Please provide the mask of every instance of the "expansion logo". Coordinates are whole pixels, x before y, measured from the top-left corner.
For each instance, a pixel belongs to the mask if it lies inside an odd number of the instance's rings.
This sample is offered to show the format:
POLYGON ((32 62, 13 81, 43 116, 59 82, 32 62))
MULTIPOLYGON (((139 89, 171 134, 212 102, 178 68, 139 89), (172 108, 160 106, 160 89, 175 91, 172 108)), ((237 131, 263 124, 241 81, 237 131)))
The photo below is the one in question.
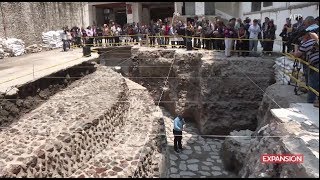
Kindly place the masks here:
POLYGON ((289 163, 294 164, 303 163, 304 158, 302 154, 264 154, 260 156, 260 161, 263 163, 289 163))

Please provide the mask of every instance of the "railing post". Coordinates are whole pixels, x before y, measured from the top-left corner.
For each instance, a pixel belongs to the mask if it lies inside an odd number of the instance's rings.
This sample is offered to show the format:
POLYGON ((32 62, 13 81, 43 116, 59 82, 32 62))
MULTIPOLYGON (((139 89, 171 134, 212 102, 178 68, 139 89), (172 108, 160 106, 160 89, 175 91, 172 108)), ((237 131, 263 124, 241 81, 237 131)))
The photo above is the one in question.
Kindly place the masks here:
POLYGON ((146 34, 146 46, 149 47, 149 36, 150 35, 146 34))

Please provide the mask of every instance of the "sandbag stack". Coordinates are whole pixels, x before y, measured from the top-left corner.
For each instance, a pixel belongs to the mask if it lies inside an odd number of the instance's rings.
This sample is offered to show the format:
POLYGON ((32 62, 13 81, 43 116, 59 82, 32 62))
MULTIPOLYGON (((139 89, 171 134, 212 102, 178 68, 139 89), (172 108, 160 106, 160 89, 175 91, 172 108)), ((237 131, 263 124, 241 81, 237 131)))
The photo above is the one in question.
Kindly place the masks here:
POLYGON ((57 30, 59 31, 55 31, 43 32, 42 35, 43 44, 42 47, 52 49, 60 48, 64 45, 63 44, 62 40, 61 35, 63 32, 63 30, 57 30))
POLYGON ((25 43, 20 39, 13 38, 9 38, 7 39, 0 39, 0 58, 16 56, 19 56, 25 54, 25 43))

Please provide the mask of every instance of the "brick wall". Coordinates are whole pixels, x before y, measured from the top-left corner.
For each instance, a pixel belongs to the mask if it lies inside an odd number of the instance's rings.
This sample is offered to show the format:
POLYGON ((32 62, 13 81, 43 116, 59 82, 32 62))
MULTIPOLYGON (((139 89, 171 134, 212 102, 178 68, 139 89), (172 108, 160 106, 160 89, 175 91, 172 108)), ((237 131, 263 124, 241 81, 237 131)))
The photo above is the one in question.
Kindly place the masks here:
POLYGON ((0 37, 3 38, 6 36, 9 38, 18 38, 24 40, 27 46, 36 43, 41 43, 42 39, 41 36, 42 32, 46 32, 52 30, 56 30, 60 29, 64 26, 72 27, 73 25, 82 26, 84 22, 83 21, 85 15, 84 10, 87 3, 83 2, 0 2, 0 37))

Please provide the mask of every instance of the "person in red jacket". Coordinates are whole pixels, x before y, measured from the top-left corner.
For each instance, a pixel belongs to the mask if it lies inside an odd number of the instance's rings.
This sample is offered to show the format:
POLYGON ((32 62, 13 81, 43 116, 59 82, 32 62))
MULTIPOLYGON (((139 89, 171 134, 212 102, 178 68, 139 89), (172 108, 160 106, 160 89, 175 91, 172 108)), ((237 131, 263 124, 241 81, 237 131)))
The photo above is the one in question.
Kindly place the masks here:
MULTIPOLYGON (((164 35, 167 36, 169 36, 170 28, 171 28, 168 22, 166 22, 164 35)), ((165 37, 165 45, 169 45, 169 37, 165 37)))

